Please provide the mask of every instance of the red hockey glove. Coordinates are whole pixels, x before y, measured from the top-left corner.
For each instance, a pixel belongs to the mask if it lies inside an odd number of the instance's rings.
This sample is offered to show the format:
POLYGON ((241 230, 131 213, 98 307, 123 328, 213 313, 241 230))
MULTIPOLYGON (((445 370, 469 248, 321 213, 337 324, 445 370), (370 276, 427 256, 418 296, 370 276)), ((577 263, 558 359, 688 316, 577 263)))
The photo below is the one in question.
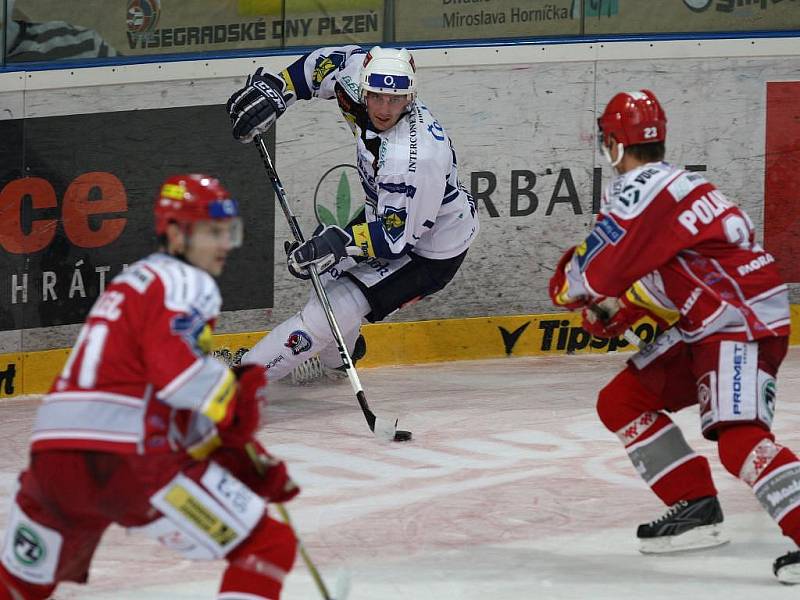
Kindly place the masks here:
POLYGON ((566 270, 577 247, 573 246, 566 251, 559 261, 554 273, 549 282, 548 292, 554 305, 566 308, 570 310, 578 310, 588 304, 588 299, 584 297, 571 298, 567 295, 568 289, 566 270))
POLYGON ((258 441, 253 438, 240 446, 236 447, 222 447, 217 449, 211 457, 213 461, 225 468, 257 494, 270 502, 286 502, 294 498, 301 490, 289 476, 285 463, 269 454, 258 441))
POLYGON ((220 438, 224 446, 242 447, 251 440, 259 424, 260 414, 260 403, 266 401, 266 393, 267 381, 264 368, 260 365, 251 364, 237 367, 233 369, 238 381, 238 387, 231 419, 227 422, 223 421, 218 424, 220 438))
POLYGON ((638 320, 647 314, 645 310, 635 305, 628 303, 624 297, 620 299, 614 298, 608 298, 599 303, 583 309, 582 314, 582 328, 589 333, 600 338, 614 338, 621 335, 638 320))
POLYGON ((278 503, 284 503, 289 501, 299 494, 300 488, 291 478, 284 462, 269 454, 257 440, 253 439, 248 443, 247 452, 254 466, 257 476, 251 487, 257 493, 269 502, 278 503))

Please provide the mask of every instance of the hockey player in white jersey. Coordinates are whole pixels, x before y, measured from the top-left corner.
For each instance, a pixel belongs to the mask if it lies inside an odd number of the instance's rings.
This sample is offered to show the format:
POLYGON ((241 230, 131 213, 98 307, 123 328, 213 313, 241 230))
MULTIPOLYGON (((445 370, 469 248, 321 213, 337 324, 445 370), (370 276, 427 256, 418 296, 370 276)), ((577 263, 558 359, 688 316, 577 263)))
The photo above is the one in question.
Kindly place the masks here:
MULTIPOLYGON (((299 100, 335 99, 356 140, 356 160, 365 196, 364 210, 354 222, 343 228, 329 225, 301 245, 288 247, 288 267, 293 276, 308 278, 307 266, 315 264, 324 275, 325 287, 349 350, 353 351, 362 321, 378 322, 396 310, 444 288, 455 275, 480 227, 473 199, 458 180, 456 153, 444 128, 417 97, 417 70, 408 50, 375 47, 367 53, 357 45, 334 48, 322 48, 301 57, 277 75, 257 70, 249 77, 245 86, 233 94, 227 105, 235 139, 245 143, 268 130, 287 108, 299 100)), ((272 380, 280 379, 316 353, 329 368, 342 365, 322 307, 314 295, 299 312, 275 328, 243 357, 242 362, 264 364, 272 380)))

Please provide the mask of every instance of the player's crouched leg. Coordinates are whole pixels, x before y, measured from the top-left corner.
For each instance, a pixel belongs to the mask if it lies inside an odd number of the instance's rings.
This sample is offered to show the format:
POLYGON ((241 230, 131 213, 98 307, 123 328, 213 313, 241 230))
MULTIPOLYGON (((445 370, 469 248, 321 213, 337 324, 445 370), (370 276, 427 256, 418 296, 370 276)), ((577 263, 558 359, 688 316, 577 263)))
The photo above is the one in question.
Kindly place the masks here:
POLYGON ((641 553, 663 553, 716 546, 728 542, 723 536, 720 525, 723 518, 707 460, 694 452, 685 440, 680 430, 663 411, 663 401, 641 384, 633 367, 628 367, 617 375, 599 394, 597 410, 601 420, 607 428, 618 436, 637 471, 654 492, 669 508, 665 515, 651 522, 640 525, 637 530, 641 553))
POLYGON ((254 599, 279 600, 284 579, 292 567, 296 556, 297 541, 291 527, 265 515, 247 539, 227 557, 229 565, 224 573, 218 596, 219 600, 227 598, 241 598, 243 593, 254 599))
MULTIPOLYGON (((792 451, 776 443, 773 435, 761 427, 749 424, 738 424, 723 428, 719 433, 718 449, 722 463, 728 471, 750 485, 759 502, 778 524, 784 534, 800 546, 800 461, 792 451)), ((800 584, 800 551, 795 550, 777 559, 774 565, 774 573, 782 583, 800 584)))

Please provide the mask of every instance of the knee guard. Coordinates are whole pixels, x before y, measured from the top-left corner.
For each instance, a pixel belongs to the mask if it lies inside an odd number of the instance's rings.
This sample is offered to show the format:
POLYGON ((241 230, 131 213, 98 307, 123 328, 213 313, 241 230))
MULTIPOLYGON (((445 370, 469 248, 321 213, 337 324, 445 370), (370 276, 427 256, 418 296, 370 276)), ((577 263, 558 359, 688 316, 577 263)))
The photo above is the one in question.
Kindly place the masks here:
MULTIPOLYGON (((369 313, 371 309, 365 296, 357 286, 346 277, 328 285, 325 289, 341 332, 356 332, 361 324, 363 317, 369 313)), ((315 293, 300 312, 300 317, 312 336, 320 340, 324 340, 329 343, 333 341, 333 336, 325 312, 315 293)), ((355 341, 354 335, 351 341, 355 341)))

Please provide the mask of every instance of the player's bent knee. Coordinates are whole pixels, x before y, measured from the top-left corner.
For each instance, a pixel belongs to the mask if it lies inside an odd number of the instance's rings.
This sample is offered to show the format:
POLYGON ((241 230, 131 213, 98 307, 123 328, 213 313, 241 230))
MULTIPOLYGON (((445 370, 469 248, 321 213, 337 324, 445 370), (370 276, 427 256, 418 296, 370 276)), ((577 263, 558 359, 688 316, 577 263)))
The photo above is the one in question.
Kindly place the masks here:
MULTIPOLYGON (((326 288, 327 295, 341 331, 349 331, 359 327, 364 316, 370 312, 369 304, 355 284, 349 281, 337 281, 326 288)), ((311 334, 319 338, 332 338, 326 314, 318 298, 314 295, 301 311, 301 318, 311 334)))
POLYGON ((601 421, 609 431, 615 432, 640 415, 641 411, 631 406, 626 402, 628 398, 627 394, 627 390, 616 378, 599 391, 596 407, 597 413, 601 421))

